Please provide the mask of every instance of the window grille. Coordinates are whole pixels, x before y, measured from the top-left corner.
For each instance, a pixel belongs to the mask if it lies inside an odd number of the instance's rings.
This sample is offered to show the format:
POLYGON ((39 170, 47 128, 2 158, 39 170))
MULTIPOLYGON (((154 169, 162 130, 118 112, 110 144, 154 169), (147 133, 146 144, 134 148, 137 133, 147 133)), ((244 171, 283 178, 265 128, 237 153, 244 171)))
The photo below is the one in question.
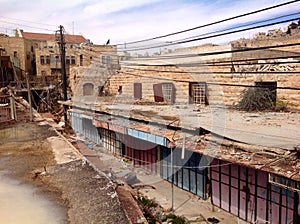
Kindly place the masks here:
POLYGON ((164 101, 168 102, 172 102, 172 98, 173 84, 171 83, 162 83, 162 89, 164 101))
POLYGON ((206 98, 207 93, 206 90, 206 83, 192 83, 191 86, 191 91, 192 103, 197 104, 202 104, 202 105, 207 103, 206 98))

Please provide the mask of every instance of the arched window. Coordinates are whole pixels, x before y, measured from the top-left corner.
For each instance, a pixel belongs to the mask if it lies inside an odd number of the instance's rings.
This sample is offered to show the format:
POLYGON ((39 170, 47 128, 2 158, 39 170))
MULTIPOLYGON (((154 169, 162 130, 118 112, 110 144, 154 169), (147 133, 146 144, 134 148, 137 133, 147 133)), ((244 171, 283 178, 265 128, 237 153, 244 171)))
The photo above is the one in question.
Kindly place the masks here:
POLYGON ((94 85, 91 83, 85 83, 83 86, 83 94, 84 96, 89 95, 93 95, 94 85))

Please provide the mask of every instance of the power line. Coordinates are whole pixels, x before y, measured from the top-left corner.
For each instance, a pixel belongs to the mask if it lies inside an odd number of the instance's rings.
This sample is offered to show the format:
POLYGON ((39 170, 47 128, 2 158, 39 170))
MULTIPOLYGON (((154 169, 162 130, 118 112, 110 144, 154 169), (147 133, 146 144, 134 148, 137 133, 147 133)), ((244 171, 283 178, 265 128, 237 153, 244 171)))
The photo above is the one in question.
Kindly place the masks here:
MULTIPOLYGON (((142 75, 126 72, 119 72, 119 73, 138 77, 155 79, 157 80, 170 81, 179 83, 180 82, 185 83, 189 83, 192 81, 188 80, 181 80, 183 79, 177 80, 169 78, 159 77, 154 76, 142 75)), ((206 84, 211 85, 227 86, 240 87, 257 88, 268 88, 254 85, 249 85, 239 84, 227 83, 209 82, 205 82, 206 84)), ((278 87, 277 85, 276 89, 296 90, 300 90, 300 86, 299 88, 295 87, 278 87)), ((190 72, 186 72, 187 74, 190 72)), ((229 73, 227 74, 231 74, 233 73, 229 73)), ((209 74, 213 74, 213 71, 212 73, 209 74)), ((298 72, 299 73, 300 75, 300 72, 298 72)), ((267 73, 262 73, 265 74, 267 73)), ((240 74, 239 72, 238 74, 240 74)))
POLYGON ((175 73, 194 74, 239 74, 243 73, 248 74, 288 74, 286 73, 293 74, 300 74, 300 71, 239 71, 235 72, 229 71, 211 71, 207 72, 201 71, 200 72, 194 71, 168 71, 164 70, 146 69, 141 69, 126 67, 127 68, 132 70, 141 71, 150 71, 166 73, 171 73, 169 72, 175 73))
MULTIPOLYGON (((287 17, 294 16, 299 14, 299 12, 295 13, 293 13, 280 16, 276 17, 270 19, 262 20, 255 22, 242 25, 236 26, 230 28, 214 31, 198 35, 177 40, 173 41, 169 41, 168 43, 176 43, 180 41, 190 40, 196 38, 203 36, 212 35, 210 34, 220 33, 225 31, 234 30, 238 28, 247 27, 258 24, 267 22, 276 20, 287 17)), ((146 45, 142 47, 147 47, 156 48, 160 46, 156 44, 152 44, 150 45, 146 45)), ((125 48, 124 49, 120 49, 120 51, 124 50, 128 50, 125 48)))
POLYGON ((11 20, 15 20, 18 21, 31 23, 36 24, 48 26, 56 27, 56 25, 43 23, 31 21, 20 19, 13 18, 4 16, 0 16, 0 17, 11 20))
MULTIPOLYGON (((210 64, 214 64, 221 63, 219 64, 225 63, 242 62, 264 60, 270 60, 285 59, 296 58, 300 58, 300 56, 283 56, 279 57, 267 57, 257 58, 241 59, 227 60, 213 61, 197 62, 180 63, 172 64, 149 64, 131 63, 123 63, 127 65, 140 66, 155 66, 159 67, 172 66, 189 66, 194 66, 210 64)), ((238 65, 240 64, 235 64, 238 65)))
POLYGON ((233 60, 229 61, 229 60, 214 62, 206 61, 208 62, 198 62, 186 63, 166 64, 149 64, 129 63, 123 63, 123 67, 126 68, 133 68, 128 66, 141 67, 170 67, 174 66, 181 67, 195 67, 195 66, 199 67, 204 66, 204 67, 209 66, 207 67, 221 66, 219 67, 226 66, 230 66, 251 65, 257 65, 278 64, 297 64, 300 62, 295 60, 291 61, 276 61, 276 59, 291 59, 300 58, 300 56, 290 56, 286 57, 282 57, 264 58, 247 59, 243 60, 233 60), (270 62, 259 62, 258 61, 262 61, 266 60, 270 62), (239 62, 240 63, 232 64, 235 62, 239 62), (252 62, 251 64, 251 61, 257 61, 257 62, 252 62), (244 62, 249 62, 247 63, 242 63, 244 62))
POLYGON ((297 13, 293 13, 280 16, 276 17, 270 19, 262 20, 255 22, 246 24, 233 27, 221 30, 219 30, 198 35, 186 38, 180 40, 178 41, 182 41, 203 36, 211 34, 218 33, 231 30, 238 28, 246 27, 257 24, 261 23, 275 20, 286 17, 289 17, 293 15, 298 15, 299 13, 298 11, 297 13))
POLYGON ((0 20, 0 22, 11 24, 25 27, 37 29, 51 31, 51 32, 55 32, 55 30, 43 28, 39 27, 31 26, 23 24, 15 23, 6 21, 0 20))
MULTIPOLYGON (((293 0, 295 1, 291 1, 268 7, 258 10, 247 13, 242 14, 225 19, 210 23, 203 25, 198 26, 184 30, 171 33, 155 37, 149 38, 131 42, 126 43, 126 45, 129 44, 138 43, 146 41, 154 40, 162 38, 179 34, 186 32, 192 31, 198 29, 214 25, 228 21, 254 14, 273 9, 287 5, 298 2, 300 0, 293 0)), ((116 44, 119 45, 125 45, 123 44, 116 44)))
POLYGON ((254 29, 262 28, 264 27, 271 26, 279 24, 293 21, 298 20, 300 19, 300 17, 296 17, 294 18, 285 20, 277 22, 270 23, 266 24, 243 29, 231 31, 225 33, 210 35, 211 36, 202 37, 181 41, 175 41, 170 43, 154 46, 156 47, 143 47, 128 49, 125 50, 127 51, 135 51, 151 49, 156 48, 171 46, 175 45, 188 43, 198 41, 222 36, 237 33, 247 31, 254 29))

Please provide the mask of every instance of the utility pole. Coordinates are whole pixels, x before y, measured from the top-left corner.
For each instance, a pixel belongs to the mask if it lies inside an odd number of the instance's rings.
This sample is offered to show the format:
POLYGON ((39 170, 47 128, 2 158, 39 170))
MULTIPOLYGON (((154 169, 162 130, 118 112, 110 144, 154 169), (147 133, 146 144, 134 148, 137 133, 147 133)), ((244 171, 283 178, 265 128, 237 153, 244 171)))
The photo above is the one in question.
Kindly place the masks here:
POLYGON ((171 151, 171 176, 172 174, 171 178, 172 182, 171 189, 172 198, 170 199, 172 199, 171 204, 171 212, 174 212, 174 166, 173 162, 174 164, 173 157, 173 149, 174 149, 172 146, 171 151))
POLYGON ((29 79, 29 75, 27 71, 25 75, 26 75, 27 88, 28 94, 29 109, 30 111, 30 120, 32 123, 33 119, 33 113, 32 106, 31 93, 29 79))
MULTIPOLYGON (((68 100, 67 95, 67 77, 66 73, 65 54, 65 45, 64 32, 64 28, 61 24, 59 27, 59 31, 57 31, 56 36, 56 40, 58 43, 60 48, 61 60, 61 68, 63 87, 63 100, 66 102, 68 100)), ((67 123, 67 105, 63 104, 64 110, 64 116, 65 126, 67 123)))

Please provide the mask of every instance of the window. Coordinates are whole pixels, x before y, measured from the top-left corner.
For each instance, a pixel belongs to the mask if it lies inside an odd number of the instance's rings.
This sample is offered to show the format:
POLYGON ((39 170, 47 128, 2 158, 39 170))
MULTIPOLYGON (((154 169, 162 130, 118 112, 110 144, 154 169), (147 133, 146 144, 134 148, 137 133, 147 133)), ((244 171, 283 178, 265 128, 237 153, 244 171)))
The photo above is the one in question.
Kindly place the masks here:
POLYGON ((71 64, 74 64, 72 65, 76 64, 75 56, 71 56, 71 64))
POLYGON ((80 55, 80 66, 84 65, 83 64, 83 55, 80 55))
POLYGON ((70 64, 70 56, 66 56, 66 64, 70 64))
POLYGON ((104 91, 104 86, 98 86, 98 94, 99 96, 103 95, 104 91))
POLYGON ((281 186, 299 190, 300 188, 300 183, 294 180, 281 176, 275 174, 269 173, 269 183, 270 183, 281 186))
POLYGON ((206 83, 202 82, 198 83, 190 83, 190 102, 195 104, 199 104, 206 105, 208 104, 207 95, 207 88, 206 83))
POLYGON ((162 83, 162 89, 164 101, 170 103, 174 103, 174 87, 172 83, 162 83))
POLYGON ((55 62, 59 62, 60 58, 59 55, 56 55, 55 58, 55 62))
POLYGON ((102 56, 102 64, 110 64, 110 56, 102 56))
POLYGON ((18 51, 14 51, 14 57, 18 57, 17 52, 18 51))
POLYGON ((89 95, 93 95, 94 85, 91 83, 85 83, 83 86, 83 94, 84 96, 89 95))
POLYGON ((41 55, 40 58, 40 64, 45 64, 45 57, 41 55))
POLYGON ((46 64, 50 64, 50 56, 48 54, 46 57, 46 64))
POLYGON ((276 103, 277 87, 277 82, 273 82, 271 81, 269 82, 255 82, 255 86, 260 87, 264 89, 267 95, 269 95, 271 102, 275 104, 276 103))

